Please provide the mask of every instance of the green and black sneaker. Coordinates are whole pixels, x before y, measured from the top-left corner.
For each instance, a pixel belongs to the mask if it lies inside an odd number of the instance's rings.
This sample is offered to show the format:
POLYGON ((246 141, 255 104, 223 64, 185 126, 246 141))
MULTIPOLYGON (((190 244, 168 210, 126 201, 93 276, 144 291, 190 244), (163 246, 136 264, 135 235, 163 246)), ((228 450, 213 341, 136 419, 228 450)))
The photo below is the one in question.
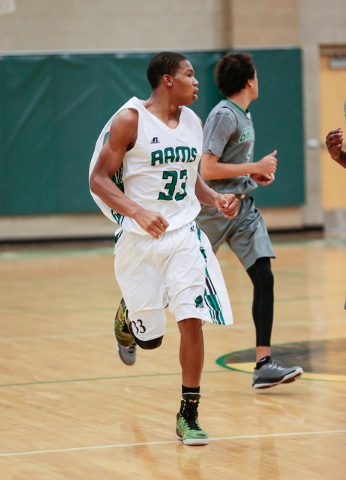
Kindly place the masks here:
POLYGON ((209 443, 209 435, 201 429, 198 420, 198 407, 200 400, 200 394, 188 393, 182 395, 180 412, 177 415, 177 423, 176 430, 177 438, 183 441, 184 444, 191 445, 205 445, 209 443))
POLYGON ((133 344, 134 340, 133 335, 129 332, 127 324, 128 314, 128 310, 125 303, 124 299, 122 298, 116 315, 114 321, 114 331, 116 339, 120 346, 125 347, 129 347, 133 344))

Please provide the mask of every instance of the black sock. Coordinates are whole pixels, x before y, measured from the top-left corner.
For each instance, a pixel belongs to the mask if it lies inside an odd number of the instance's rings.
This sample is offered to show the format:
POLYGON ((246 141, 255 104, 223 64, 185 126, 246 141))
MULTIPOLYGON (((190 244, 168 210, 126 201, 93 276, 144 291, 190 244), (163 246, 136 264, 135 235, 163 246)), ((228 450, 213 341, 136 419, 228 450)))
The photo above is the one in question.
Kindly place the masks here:
POLYGON ((200 387, 185 387, 183 384, 182 387, 182 394, 192 393, 197 394, 201 393, 200 392, 200 387))
POLYGON ((264 365, 270 362, 271 360, 271 356, 267 356, 262 358, 256 363, 256 368, 257 370, 261 368, 264 365))

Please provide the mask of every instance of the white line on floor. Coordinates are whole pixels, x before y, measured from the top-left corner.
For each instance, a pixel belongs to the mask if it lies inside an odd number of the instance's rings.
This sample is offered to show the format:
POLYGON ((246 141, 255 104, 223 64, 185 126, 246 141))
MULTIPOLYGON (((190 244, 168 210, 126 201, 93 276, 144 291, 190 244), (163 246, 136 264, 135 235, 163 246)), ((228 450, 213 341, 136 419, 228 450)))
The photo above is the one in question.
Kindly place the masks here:
MULTIPOLYGON (((100 449, 113 448, 126 447, 145 446, 154 445, 175 444, 180 442, 177 440, 171 441, 149 442, 126 444, 107 445, 101 446, 81 447, 61 449, 50 450, 36 451, 26 452, 12 453, 0 454, 0 457, 27 455, 50 453, 66 452, 86 450, 100 449)), ((239 436, 230 437, 210 438, 211 441, 229 440, 250 439, 270 437, 293 436, 306 435, 329 434, 346 433, 346 430, 339 430, 335 431, 330 431, 308 432, 285 433, 271 434, 261 435, 239 436)))

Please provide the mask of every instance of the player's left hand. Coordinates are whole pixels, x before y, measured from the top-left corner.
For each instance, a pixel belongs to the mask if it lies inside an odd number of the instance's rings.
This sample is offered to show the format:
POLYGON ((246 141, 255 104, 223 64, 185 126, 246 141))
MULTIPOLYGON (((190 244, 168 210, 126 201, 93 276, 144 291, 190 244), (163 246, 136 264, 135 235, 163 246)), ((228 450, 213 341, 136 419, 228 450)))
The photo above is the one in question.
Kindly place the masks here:
POLYGON ((271 184, 275 179, 275 175, 273 174, 264 174, 266 175, 258 174, 251 174, 251 178, 257 183, 258 183, 263 186, 266 186, 271 184))
POLYGON ((223 194, 218 194, 215 200, 215 205, 218 209, 219 211, 223 213, 226 218, 228 218, 232 219, 236 217, 238 213, 239 207, 239 201, 235 196, 234 194, 229 194, 221 195, 223 194))

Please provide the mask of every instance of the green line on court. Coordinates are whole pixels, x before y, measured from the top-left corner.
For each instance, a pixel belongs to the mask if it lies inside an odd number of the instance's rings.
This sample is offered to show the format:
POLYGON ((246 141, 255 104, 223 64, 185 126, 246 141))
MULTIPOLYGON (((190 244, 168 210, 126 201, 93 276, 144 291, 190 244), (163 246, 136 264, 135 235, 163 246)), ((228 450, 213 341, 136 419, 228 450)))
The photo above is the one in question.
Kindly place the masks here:
MULTIPOLYGON (((240 369, 228 366, 225 362, 225 359, 233 355, 240 353, 252 351, 255 353, 256 349, 255 347, 251 347, 253 348, 248 348, 232 352, 221 356, 216 359, 216 364, 230 371, 235 371, 248 374, 253 375, 253 372, 250 372, 241 368, 242 363, 239 363, 240 369)), ((320 379, 304 378, 304 373, 300 380, 312 381, 327 382, 337 382, 341 380, 320 379)), ((321 341, 320 338, 319 340, 315 340, 295 342, 287 342, 275 345, 271 345, 277 347, 282 345, 286 345, 292 343, 298 343, 296 344, 307 342, 321 341)), ((328 339, 324 340, 328 342, 328 339)))
MULTIPOLYGON (((7 261, 32 259, 62 257, 72 257, 95 256, 113 256, 113 247, 99 247, 95 248, 84 249, 80 248, 61 250, 47 249, 43 250, 21 251, 17 252, 9 251, 0 252, 0 261, 2 260, 7 261)), ((317 240, 296 240, 291 242, 283 241, 273 241, 273 245, 282 246, 297 246, 301 245, 309 247, 322 247, 346 246, 346 240, 340 239, 319 239, 317 240)), ((221 248, 224 249, 229 249, 226 245, 221 248)))
POLYGON ((236 351, 229 353, 217 358, 216 360, 216 364, 226 369, 233 371, 239 371, 243 373, 246 373, 251 374, 251 372, 248 372, 244 370, 240 370, 230 367, 226 364, 224 362, 225 359, 232 355, 234 355, 238 353, 241 353, 251 351, 256 351, 256 348, 254 347, 250 348, 248 348, 236 351))
MULTIPOLYGON (((47 381, 43 381, 23 383, 5 384, 0 384, 0 387, 13 387, 22 386, 39 385, 54 384, 63 383, 84 382, 102 380, 130 379, 133 378, 155 377, 166 376, 170 376, 181 375, 181 372, 175 372, 171 373, 150 374, 119 376, 105 377, 101 377, 78 379, 56 380, 47 381)), ((225 373, 225 370, 218 370, 214 371, 203 371, 203 374, 216 373, 225 373)))

